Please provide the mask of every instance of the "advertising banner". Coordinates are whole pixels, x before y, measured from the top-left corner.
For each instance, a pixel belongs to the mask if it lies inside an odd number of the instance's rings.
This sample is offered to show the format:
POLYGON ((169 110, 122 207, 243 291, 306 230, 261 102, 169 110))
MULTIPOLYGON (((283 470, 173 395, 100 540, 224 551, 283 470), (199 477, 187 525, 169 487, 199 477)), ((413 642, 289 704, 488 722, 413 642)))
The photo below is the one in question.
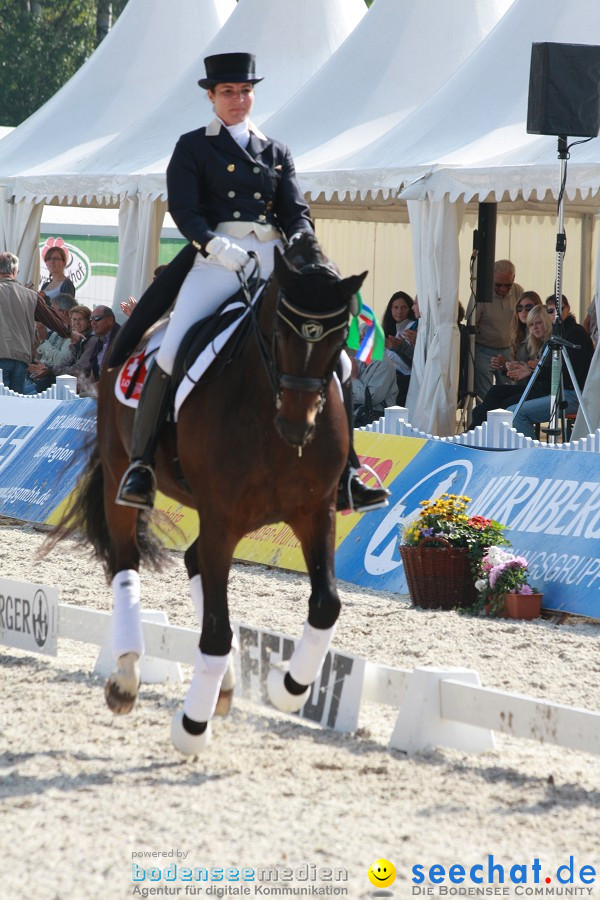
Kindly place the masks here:
MULTIPOLYGON (((543 607, 600 618, 600 557, 597 540, 600 535, 600 454, 562 451, 542 447, 509 451, 489 451, 457 446, 439 440, 408 438, 356 432, 356 445, 360 458, 376 470, 391 493, 389 508, 362 515, 348 513, 337 516, 336 575, 341 579, 373 589, 408 594, 399 548, 401 530, 418 516, 422 503, 447 492, 470 497, 469 514, 496 519, 507 526, 507 536, 515 552, 529 559, 531 584, 544 595, 543 607)), ((0 515, 54 525, 75 489, 87 458, 86 445, 95 432, 95 400, 29 402, 3 398, 0 404, 0 515)), ((236 548, 235 558, 306 572, 300 545, 290 527, 282 523, 263 527, 243 539, 236 548)), ((184 550, 198 535, 197 513, 161 494, 157 495, 157 528, 169 548, 184 550)))
MULTIPOLYGON (((53 405, 40 426, 32 430, 25 443, 7 459, 6 464, 0 468, 0 514, 8 517, 43 523, 70 494, 78 482, 87 458, 85 451, 86 439, 95 434, 96 424, 96 403, 92 398, 65 401, 57 401, 58 405, 53 405)), ((45 407, 52 401, 21 401, 23 406, 34 406, 45 407)))

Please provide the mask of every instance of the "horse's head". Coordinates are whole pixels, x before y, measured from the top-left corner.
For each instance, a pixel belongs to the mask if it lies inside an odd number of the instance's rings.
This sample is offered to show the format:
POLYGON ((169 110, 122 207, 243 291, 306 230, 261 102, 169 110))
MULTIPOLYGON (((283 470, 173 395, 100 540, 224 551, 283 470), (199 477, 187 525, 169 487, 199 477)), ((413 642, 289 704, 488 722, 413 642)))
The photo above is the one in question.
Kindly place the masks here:
POLYGON ((356 312, 356 295, 367 273, 342 279, 336 269, 323 255, 315 238, 307 233, 295 241, 282 254, 275 250, 274 278, 277 294, 272 354, 278 412, 274 423, 279 433, 289 445, 301 448, 310 440, 314 430, 316 417, 323 408, 327 389, 347 338, 350 312, 356 312))

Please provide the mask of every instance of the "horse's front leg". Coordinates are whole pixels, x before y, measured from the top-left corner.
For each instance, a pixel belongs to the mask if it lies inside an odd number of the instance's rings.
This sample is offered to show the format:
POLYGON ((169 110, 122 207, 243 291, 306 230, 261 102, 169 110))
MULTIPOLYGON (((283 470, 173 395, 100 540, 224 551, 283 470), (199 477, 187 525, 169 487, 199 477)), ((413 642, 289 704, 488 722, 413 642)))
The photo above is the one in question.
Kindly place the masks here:
POLYGON ((311 592, 308 617, 301 638, 292 655, 287 672, 275 667, 271 668, 266 682, 269 698, 275 707, 286 712, 295 712, 301 709, 309 698, 312 685, 319 675, 332 640, 341 605, 336 589, 334 569, 335 533, 335 512, 332 505, 310 515, 299 517, 290 523, 301 543, 311 583, 311 592))
MULTIPOLYGON (((190 595, 193 603, 200 629, 202 629, 204 616, 204 595, 198 561, 198 538, 188 548, 183 556, 189 580, 190 595)), ((231 709, 236 680, 234 666, 233 653, 231 653, 227 672, 222 680, 214 715, 221 716, 227 716, 231 709)), ((239 649, 234 646, 233 650, 239 649)))
MULTIPOLYGON (((202 605, 199 611, 197 584, 195 602, 197 614, 201 615, 201 633, 194 674, 182 708, 173 716, 171 732, 173 744, 179 751, 187 755, 196 755, 206 747, 210 739, 210 722, 215 713, 223 682, 230 672, 232 639, 227 600, 227 585, 233 552, 237 539, 226 533, 226 528, 209 522, 201 531, 197 544, 202 605)), ((191 570, 186 559, 189 575, 191 570)))

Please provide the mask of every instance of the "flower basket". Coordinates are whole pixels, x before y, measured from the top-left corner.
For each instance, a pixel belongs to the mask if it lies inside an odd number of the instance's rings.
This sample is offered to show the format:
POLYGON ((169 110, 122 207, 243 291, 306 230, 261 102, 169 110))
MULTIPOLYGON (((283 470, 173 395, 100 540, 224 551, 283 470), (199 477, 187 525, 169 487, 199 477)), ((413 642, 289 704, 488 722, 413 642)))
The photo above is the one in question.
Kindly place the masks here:
POLYGON ((504 605, 505 615, 510 618, 530 620, 539 617, 541 610, 541 606, 543 594, 539 593, 524 594, 516 593, 506 593, 504 600, 504 605))
POLYGON ((459 607, 469 607, 475 603, 478 596, 471 573, 467 548, 455 547, 441 537, 424 538, 417 546, 400 545, 400 550, 411 599, 415 606, 423 608, 438 608, 447 610, 459 607))

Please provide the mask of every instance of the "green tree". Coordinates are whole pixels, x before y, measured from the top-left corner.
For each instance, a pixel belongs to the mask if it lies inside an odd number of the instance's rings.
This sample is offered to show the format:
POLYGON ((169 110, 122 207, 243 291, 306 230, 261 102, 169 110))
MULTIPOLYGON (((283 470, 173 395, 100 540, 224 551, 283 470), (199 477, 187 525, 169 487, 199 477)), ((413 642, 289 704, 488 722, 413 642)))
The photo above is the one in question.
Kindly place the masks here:
POLYGON ((16 126, 26 119, 56 93, 63 84, 71 78, 89 56, 125 6, 126 0, 43 0, 0 0, 0 96, 3 102, 0 124, 16 126))

